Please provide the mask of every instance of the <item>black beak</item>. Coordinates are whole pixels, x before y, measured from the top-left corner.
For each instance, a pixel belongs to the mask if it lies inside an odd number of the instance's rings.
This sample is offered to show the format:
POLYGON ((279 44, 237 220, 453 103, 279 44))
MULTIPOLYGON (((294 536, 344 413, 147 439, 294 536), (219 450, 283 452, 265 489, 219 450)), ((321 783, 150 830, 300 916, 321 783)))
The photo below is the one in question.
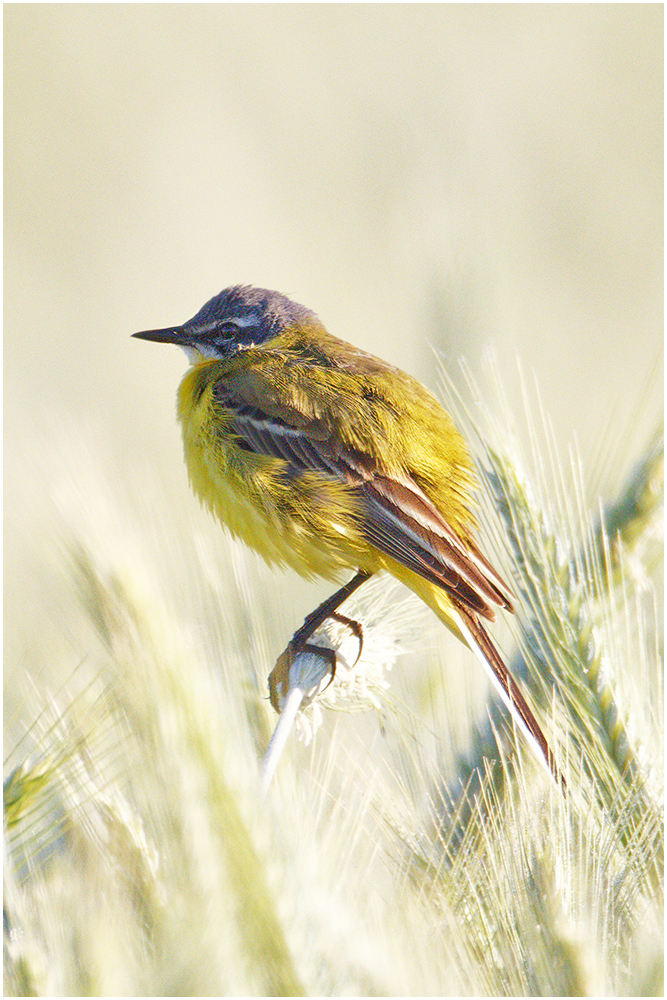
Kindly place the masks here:
POLYGON ((184 333, 182 327, 168 328, 156 330, 152 330, 135 333, 131 336, 141 339, 162 343, 172 343, 181 346, 189 340, 184 333))

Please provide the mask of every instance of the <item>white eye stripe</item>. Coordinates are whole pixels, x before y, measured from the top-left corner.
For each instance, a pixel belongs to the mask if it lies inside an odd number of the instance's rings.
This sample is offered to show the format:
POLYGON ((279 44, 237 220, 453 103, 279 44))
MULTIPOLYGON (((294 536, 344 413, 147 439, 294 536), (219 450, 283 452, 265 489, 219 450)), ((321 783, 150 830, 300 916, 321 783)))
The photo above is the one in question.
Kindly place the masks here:
POLYGON ((258 320, 259 318, 257 313, 252 313, 247 316, 239 317, 229 317, 226 321, 231 323, 240 328, 244 328, 258 325, 258 320))

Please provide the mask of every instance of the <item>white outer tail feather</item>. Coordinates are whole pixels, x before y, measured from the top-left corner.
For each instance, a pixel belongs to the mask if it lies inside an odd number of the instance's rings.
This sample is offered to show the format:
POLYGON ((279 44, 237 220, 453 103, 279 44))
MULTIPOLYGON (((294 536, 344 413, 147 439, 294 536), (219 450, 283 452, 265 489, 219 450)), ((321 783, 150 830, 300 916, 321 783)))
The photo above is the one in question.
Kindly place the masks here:
POLYGON ((467 644, 484 668, 495 689, 508 709, 514 722, 524 735, 532 751, 546 773, 553 779, 554 775, 539 743, 528 727, 510 696, 503 686, 495 671, 477 642, 461 614, 455 608, 451 608, 450 613, 467 644))

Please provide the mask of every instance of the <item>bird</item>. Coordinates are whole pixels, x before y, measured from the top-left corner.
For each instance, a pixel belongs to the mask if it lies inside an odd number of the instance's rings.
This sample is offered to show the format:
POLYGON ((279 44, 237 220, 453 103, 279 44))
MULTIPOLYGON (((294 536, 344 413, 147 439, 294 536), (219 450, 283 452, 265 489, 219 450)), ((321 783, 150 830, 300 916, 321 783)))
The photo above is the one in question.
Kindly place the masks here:
MULTIPOLYGON (((191 363, 178 388, 177 407, 189 480, 195 494, 220 522, 273 565, 292 568, 301 576, 339 581, 346 570, 356 575, 307 619, 292 643, 293 656, 322 621, 371 576, 385 570, 411 589, 477 657, 543 767, 564 785, 552 751, 532 711, 486 629, 500 610, 513 613, 513 593, 479 548, 474 507, 478 481, 466 441, 438 400, 413 376, 329 333, 314 311, 273 290, 237 284, 212 297, 191 319, 181 325, 135 333, 137 339, 181 346, 191 363)), ((275 681, 270 700, 278 709, 275 681)))

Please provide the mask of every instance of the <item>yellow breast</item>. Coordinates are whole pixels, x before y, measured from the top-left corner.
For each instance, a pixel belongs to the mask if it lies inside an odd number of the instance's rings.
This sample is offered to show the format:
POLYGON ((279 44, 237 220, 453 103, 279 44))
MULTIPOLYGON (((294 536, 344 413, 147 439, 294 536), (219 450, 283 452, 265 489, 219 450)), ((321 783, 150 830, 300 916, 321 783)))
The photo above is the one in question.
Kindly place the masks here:
POLYGON ((290 566, 305 577, 320 576, 334 580, 344 568, 376 569, 376 556, 361 536, 358 527, 360 520, 354 497, 340 481, 311 472, 286 476, 287 463, 281 459, 260 455, 241 447, 231 428, 231 414, 215 400, 214 385, 224 374, 224 362, 208 361, 189 369, 178 390, 178 414, 182 429, 185 460, 191 485, 196 495, 231 532, 260 553, 269 563, 290 566))

